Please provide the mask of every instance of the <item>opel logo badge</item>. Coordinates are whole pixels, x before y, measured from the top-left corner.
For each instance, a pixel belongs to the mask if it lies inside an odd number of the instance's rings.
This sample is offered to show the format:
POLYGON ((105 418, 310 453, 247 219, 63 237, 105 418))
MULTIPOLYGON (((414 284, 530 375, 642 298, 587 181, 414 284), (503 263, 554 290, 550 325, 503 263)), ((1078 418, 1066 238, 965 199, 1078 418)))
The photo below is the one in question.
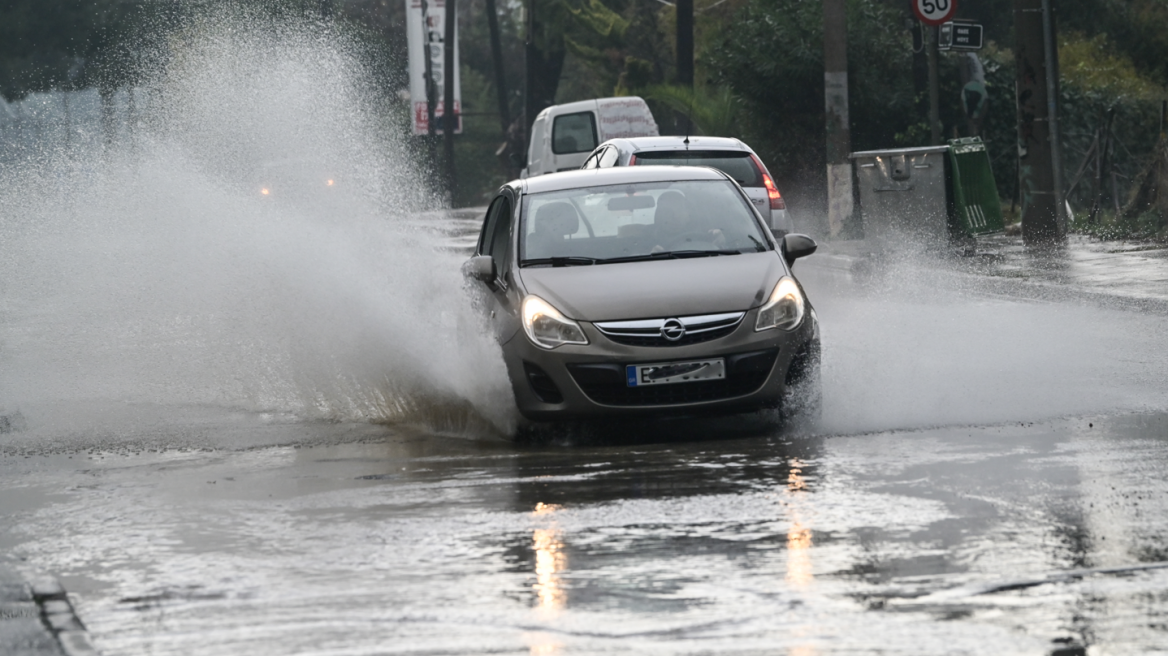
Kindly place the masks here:
POLYGON ((662 337, 668 341, 675 342, 683 338, 686 333, 686 327, 677 319, 667 319, 660 329, 662 337))

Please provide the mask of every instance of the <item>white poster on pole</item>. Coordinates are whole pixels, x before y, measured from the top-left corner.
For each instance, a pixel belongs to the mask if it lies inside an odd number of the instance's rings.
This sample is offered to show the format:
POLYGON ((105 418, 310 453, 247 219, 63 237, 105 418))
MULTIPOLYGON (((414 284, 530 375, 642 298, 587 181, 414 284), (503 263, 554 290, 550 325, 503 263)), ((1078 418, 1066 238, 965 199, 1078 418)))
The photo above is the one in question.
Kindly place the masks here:
MULTIPOLYGON (((442 133, 444 107, 445 71, 444 39, 445 31, 445 0, 405 0, 407 9, 407 34, 410 102, 412 107, 413 134, 418 135, 428 134, 428 120, 426 82, 426 58, 429 57, 436 103, 434 109, 437 135, 442 133)), ((457 119, 455 133, 462 133, 458 35, 456 22, 455 29, 454 60, 454 109, 457 119)))

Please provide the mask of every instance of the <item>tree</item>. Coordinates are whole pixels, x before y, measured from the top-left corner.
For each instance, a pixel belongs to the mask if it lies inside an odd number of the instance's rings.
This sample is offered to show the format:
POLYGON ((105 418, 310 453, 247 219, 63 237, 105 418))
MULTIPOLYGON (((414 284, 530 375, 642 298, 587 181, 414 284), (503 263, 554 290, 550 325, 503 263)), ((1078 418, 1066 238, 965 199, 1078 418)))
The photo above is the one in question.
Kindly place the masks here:
POLYGON ((0 92, 9 102, 38 91, 96 87, 105 92, 139 83, 144 73, 142 62, 144 53, 156 48, 169 11, 159 3, 117 0, 13 0, 0 21, 0 92))

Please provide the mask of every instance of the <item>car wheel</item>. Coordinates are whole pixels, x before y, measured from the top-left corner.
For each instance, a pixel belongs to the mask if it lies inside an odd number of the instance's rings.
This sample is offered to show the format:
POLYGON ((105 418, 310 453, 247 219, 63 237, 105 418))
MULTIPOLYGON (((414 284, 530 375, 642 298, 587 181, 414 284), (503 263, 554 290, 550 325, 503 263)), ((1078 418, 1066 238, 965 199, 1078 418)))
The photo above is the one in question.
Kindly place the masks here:
POLYGON ((795 355, 788 369, 785 386, 780 408, 780 415, 783 422, 790 425, 812 425, 820 419, 822 408, 821 349, 819 341, 808 341, 795 355))

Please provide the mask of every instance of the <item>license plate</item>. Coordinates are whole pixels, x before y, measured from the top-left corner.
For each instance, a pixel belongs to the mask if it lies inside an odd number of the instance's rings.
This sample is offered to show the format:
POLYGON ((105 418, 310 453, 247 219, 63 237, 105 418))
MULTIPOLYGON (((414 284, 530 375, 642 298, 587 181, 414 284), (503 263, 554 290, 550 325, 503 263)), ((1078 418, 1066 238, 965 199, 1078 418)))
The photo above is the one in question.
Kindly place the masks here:
POLYGON ((702 360, 634 365, 626 365, 627 386, 632 387, 725 379, 724 359, 720 358, 702 360))

